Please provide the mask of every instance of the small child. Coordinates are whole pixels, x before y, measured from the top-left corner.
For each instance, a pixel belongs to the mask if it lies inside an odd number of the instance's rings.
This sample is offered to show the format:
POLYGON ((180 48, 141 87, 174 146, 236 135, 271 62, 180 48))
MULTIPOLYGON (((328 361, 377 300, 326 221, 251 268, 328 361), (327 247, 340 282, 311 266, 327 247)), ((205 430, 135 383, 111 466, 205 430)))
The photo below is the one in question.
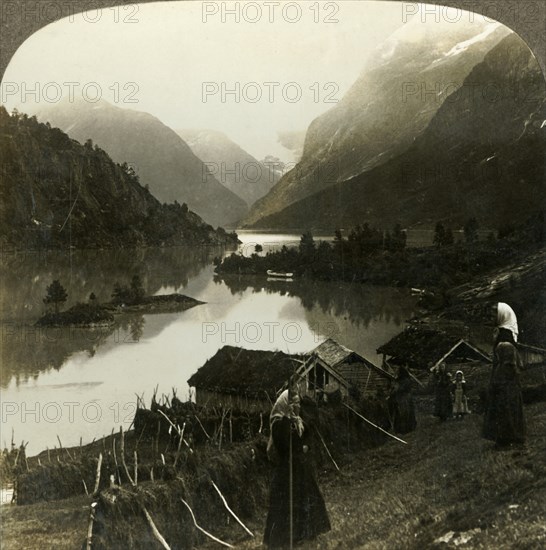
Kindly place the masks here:
POLYGON ((464 415, 469 413, 469 412, 466 394, 464 374, 460 369, 456 373, 454 382, 453 383, 453 391, 454 395, 453 402, 453 412, 455 419, 462 419, 464 415))

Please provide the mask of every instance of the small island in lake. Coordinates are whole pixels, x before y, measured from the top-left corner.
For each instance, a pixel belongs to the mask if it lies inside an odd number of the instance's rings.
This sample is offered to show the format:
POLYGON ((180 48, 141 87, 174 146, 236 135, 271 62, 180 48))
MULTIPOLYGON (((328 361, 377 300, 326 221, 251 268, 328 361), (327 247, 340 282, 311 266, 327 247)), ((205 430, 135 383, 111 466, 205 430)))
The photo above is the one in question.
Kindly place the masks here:
POLYGON ((47 287, 47 294, 43 301, 47 305, 52 305, 54 310, 46 313, 37 321, 36 326, 63 327, 73 326, 84 328, 91 328, 111 326, 115 323, 114 314, 145 313, 165 313, 180 312, 205 303, 193 298, 177 293, 146 296, 139 275, 134 275, 129 286, 121 286, 118 282, 114 286, 114 290, 111 301, 99 304, 95 295, 91 293, 88 303, 78 303, 65 311, 59 311, 60 305, 66 301, 68 296, 65 289, 58 280, 53 281, 51 285, 47 287))

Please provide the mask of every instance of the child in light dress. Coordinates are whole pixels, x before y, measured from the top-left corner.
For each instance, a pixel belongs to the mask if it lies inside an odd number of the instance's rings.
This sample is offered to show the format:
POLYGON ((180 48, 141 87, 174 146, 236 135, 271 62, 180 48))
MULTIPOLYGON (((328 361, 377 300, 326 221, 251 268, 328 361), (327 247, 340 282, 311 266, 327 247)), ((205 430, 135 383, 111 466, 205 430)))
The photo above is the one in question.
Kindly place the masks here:
POLYGON ((462 419, 464 415, 470 413, 467 400, 464 375, 462 371, 458 370, 455 375, 455 379, 453 383, 453 414, 456 419, 462 419))

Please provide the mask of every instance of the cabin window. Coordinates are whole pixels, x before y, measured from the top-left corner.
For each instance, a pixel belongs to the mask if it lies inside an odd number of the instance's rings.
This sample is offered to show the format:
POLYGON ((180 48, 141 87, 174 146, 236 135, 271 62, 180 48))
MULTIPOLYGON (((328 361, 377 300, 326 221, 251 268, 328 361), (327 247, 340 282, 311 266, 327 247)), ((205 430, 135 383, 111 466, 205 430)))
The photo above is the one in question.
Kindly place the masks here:
POLYGON ((324 369, 321 365, 317 365, 309 371, 308 380, 308 390, 323 390, 329 383, 330 373, 324 369))

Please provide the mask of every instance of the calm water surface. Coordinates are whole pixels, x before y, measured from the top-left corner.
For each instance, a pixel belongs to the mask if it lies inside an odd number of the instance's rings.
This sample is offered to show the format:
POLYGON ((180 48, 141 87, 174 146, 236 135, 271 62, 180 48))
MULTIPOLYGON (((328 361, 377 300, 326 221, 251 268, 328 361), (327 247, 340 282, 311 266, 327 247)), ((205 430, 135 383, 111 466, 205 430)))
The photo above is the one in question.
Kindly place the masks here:
MULTIPOLYGON (((377 347, 402 330, 415 309, 415 299, 406 290, 337 283, 267 281, 267 277, 235 277, 222 280, 214 275, 212 259, 225 252, 219 249, 175 249, 126 251, 79 251, 70 253, 24 254, 8 257, 1 268, 0 311, 2 322, 2 341, 0 383, 2 394, 2 438, 9 444, 13 428, 16 442, 27 441, 30 455, 57 444, 57 435, 66 447, 101 437, 120 425, 130 426, 135 409, 136 394, 143 395, 147 405, 156 386, 159 394, 171 394, 173 386, 182 400, 190 395, 186 380, 223 345, 238 345, 246 348, 303 352, 315 347, 327 337, 332 337, 378 364, 377 347), (134 273, 140 274, 148 293, 159 294, 181 292, 207 303, 181 313, 125 316, 111 329, 38 330, 33 325, 43 312, 46 285, 58 278, 70 294, 67 306, 87 299, 93 291, 100 302, 109 300, 115 282, 127 284, 134 273)), ((253 241, 272 248, 300 240, 298 235, 246 234, 242 236, 243 246, 253 241)))

